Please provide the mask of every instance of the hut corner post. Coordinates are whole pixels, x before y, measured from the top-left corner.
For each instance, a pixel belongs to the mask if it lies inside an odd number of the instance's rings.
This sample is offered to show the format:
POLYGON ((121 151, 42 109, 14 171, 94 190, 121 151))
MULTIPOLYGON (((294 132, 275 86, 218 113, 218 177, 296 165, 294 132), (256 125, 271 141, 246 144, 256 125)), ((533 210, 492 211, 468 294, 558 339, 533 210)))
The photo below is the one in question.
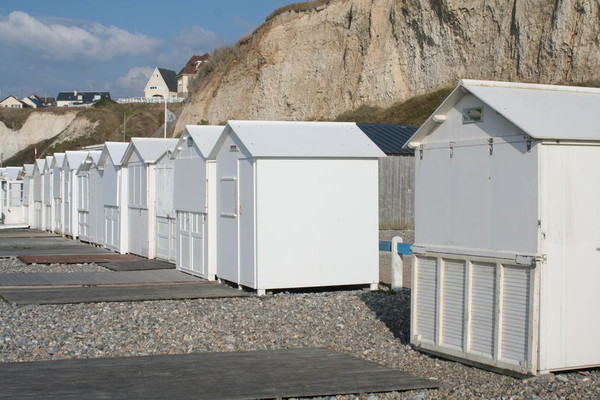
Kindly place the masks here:
POLYGON ((398 236, 392 237, 391 248, 391 289, 395 291, 402 289, 403 285, 403 260, 402 256, 398 252, 398 244, 403 242, 402 238, 398 236))

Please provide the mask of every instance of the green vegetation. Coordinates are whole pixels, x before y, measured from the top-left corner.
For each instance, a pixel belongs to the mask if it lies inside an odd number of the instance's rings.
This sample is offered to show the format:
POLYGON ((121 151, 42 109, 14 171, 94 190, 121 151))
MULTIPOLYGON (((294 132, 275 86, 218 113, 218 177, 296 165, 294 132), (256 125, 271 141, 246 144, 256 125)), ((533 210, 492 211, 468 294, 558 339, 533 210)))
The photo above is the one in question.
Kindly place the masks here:
POLYGON ((104 97, 100 99, 100 100, 93 104, 93 107, 98 108, 100 108, 109 106, 113 105, 118 104, 118 103, 111 99, 104 97))
MULTIPOLYGON (((101 106, 82 109, 66 108, 62 109, 52 108, 54 112, 78 111, 76 119, 84 119, 90 122, 88 130, 76 138, 69 140, 59 135, 38 143, 38 155, 42 157, 58 152, 63 152, 67 150, 75 150, 86 146, 103 143, 107 141, 128 141, 133 137, 150 137, 160 129, 164 121, 164 106, 160 104, 119 104, 113 101, 106 101, 101 106)), ((32 144, 5 161, 7 165, 20 165, 33 162, 34 148, 32 144)), ((33 110, 8 110, 12 111, 21 111, 22 115, 14 116, 10 113, 10 121, 18 121, 23 120, 22 124, 33 110)), ((175 112, 180 108, 181 104, 173 104, 168 107, 175 112)), ((6 113, 0 109, 0 121, 6 113)), ((47 112, 52 109, 37 110, 34 112, 47 112)))
POLYGON ((188 89, 190 93, 195 93, 200 89, 203 79, 208 75, 218 70, 226 70, 231 63, 239 57, 239 48, 236 46, 228 46, 215 49, 211 55, 209 61, 201 65, 193 79, 192 78, 188 85, 188 89))
POLYGON ((19 130, 23 125, 33 110, 34 109, 18 109, 4 108, 0 108, 0 122, 4 123, 4 125, 10 129, 15 130, 19 130))
POLYGON ((415 97, 403 102, 398 102, 387 108, 376 107, 364 105, 354 110, 345 112, 336 118, 335 121, 344 121, 374 123, 402 124, 411 125, 421 125, 435 110, 453 89, 447 88, 432 93, 415 97))
POLYGON ((298 12, 302 12, 314 10, 322 6, 328 5, 332 0, 317 0, 313 1, 303 2, 290 4, 277 9, 267 16, 266 21, 268 21, 273 18, 284 13, 289 11, 298 12))

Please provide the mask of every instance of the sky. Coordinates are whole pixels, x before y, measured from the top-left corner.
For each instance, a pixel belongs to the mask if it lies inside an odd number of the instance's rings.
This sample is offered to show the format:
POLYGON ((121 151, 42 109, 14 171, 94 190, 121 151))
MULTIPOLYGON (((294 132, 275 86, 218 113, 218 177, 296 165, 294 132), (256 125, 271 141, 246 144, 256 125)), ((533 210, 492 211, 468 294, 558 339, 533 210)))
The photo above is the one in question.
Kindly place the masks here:
POLYGON ((260 25, 273 10, 295 1, 291 0, 186 0, 157 1, 153 0, 103 0, 99 1, 79 0, 29 0, 25 1, 0 1, 0 100, 11 94, 19 98, 32 95, 56 97, 60 91, 109 91, 113 99, 124 97, 141 97, 148 78, 155 67, 169 68, 178 73, 192 55, 210 53, 216 48, 233 44, 260 25))

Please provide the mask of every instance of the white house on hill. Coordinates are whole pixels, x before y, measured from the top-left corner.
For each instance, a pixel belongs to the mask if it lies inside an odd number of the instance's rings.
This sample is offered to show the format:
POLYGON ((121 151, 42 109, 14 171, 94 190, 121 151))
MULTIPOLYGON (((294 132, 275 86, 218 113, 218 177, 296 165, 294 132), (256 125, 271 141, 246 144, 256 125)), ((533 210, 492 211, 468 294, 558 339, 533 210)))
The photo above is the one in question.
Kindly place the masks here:
POLYGON ((155 68, 146 85, 144 92, 146 98, 158 97, 159 98, 166 98, 177 97, 177 76, 174 71, 162 68, 155 68))

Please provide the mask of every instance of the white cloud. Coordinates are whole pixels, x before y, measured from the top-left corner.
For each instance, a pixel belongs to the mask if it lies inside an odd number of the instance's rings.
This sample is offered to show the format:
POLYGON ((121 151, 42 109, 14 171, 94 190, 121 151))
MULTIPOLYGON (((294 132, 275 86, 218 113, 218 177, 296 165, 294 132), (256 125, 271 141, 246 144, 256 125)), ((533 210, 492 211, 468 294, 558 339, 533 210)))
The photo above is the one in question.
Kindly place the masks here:
POLYGON ((16 11, 9 14, 7 18, 0 20, 0 41, 13 46, 21 46, 38 51, 43 58, 59 61, 69 61, 77 59, 95 61, 109 61, 124 56, 144 54, 149 53, 154 50, 160 45, 162 41, 140 34, 132 33, 114 26, 105 26, 97 23, 87 27, 72 25, 45 23, 24 12, 16 11))
POLYGON ((256 25, 239 17, 235 16, 232 20, 233 23, 243 29, 244 33, 244 34, 248 34, 252 32, 256 27, 256 25))
POLYGON ((154 69, 153 67, 134 67, 129 70, 126 75, 119 77, 116 81, 118 86, 122 88, 143 89, 148 81, 148 80, 154 69))
POLYGON ((163 66, 177 69, 176 73, 182 68, 192 55, 197 54, 201 55, 208 52, 209 53, 216 48, 226 45, 230 41, 226 37, 207 30, 199 26, 188 26, 181 29, 180 33, 169 41, 170 47, 166 48, 164 52, 158 56, 157 61, 163 66))

